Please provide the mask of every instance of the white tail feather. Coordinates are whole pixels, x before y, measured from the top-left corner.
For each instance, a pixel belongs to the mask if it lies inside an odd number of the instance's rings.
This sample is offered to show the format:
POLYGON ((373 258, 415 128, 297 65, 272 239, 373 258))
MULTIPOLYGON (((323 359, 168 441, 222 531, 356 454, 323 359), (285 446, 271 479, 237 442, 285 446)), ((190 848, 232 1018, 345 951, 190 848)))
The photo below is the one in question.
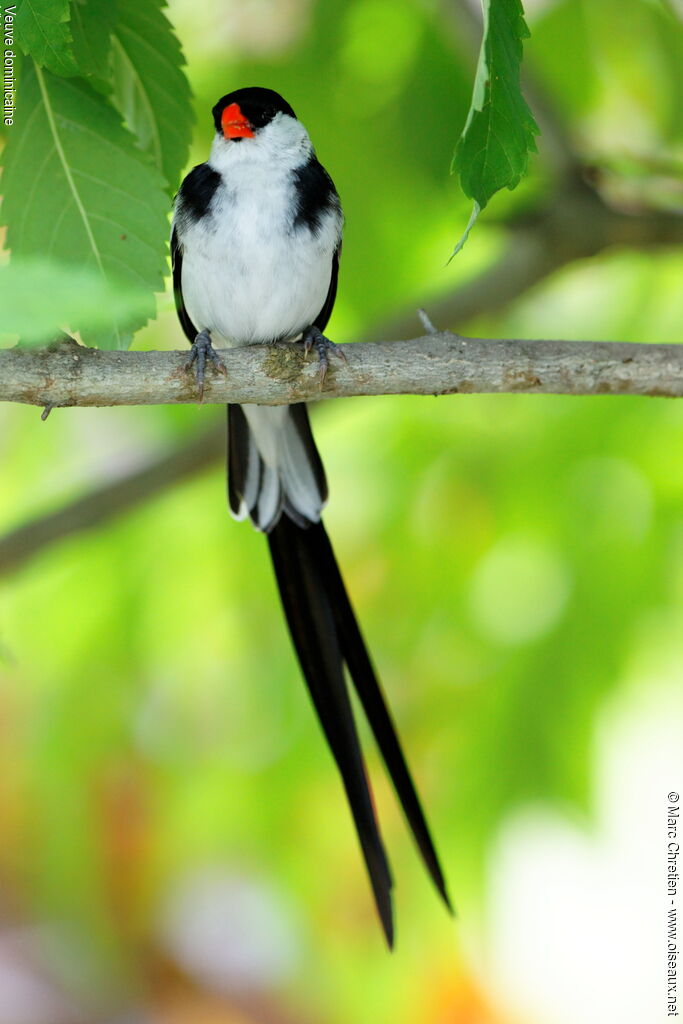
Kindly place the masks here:
POLYGON ((324 501, 308 454, 288 406, 271 407, 267 406, 242 405, 249 428, 249 441, 247 459, 247 469, 242 499, 236 518, 244 518, 249 514, 259 529, 267 531, 275 524, 284 506, 309 522, 319 522, 324 501))

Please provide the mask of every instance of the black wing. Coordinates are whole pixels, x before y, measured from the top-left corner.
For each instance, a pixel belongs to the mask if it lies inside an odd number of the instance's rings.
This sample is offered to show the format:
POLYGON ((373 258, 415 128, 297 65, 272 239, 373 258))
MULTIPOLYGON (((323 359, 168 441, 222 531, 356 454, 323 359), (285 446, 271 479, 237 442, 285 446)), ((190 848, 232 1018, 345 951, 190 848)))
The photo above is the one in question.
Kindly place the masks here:
POLYGON ((326 299, 320 312, 316 318, 313 325, 323 333, 331 315, 336 297, 340 256, 342 247, 341 241, 333 256, 332 264, 331 279, 326 299))
MULTIPOLYGON (((293 177, 296 196, 296 212, 294 222, 294 227, 305 228, 314 233, 319 232, 327 214, 331 211, 337 211, 341 217, 340 199, 330 176, 313 154, 308 161, 293 172, 293 177)), ((332 258, 331 278, 327 296, 320 312, 311 326, 317 327, 322 333, 330 318, 336 297, 339 262, 341 251, 341 239, 332 258)))
POLYGON ((181 282, 182 268, 182 247, 178 238, 177 229, 174 225, 171 237, 171 255, 174 298, 178 317, 183 330, 192 345, 198 333, 188 314, 183 301, 181 282))
POLYGON ((176 198, 174 221, 171 238, 171 254, 174 296, 177 313, 183 330, 190 342, 194 343, 198 331, 188 315, 183 299, 181 282, 183 250, 181 239, 178 232, 178 222, 181 226, 187 221, 195 223, 205 217, 209 212, 214 195, 220 184, 221 176, 206 163, 194 167, 183 180, 176 198))

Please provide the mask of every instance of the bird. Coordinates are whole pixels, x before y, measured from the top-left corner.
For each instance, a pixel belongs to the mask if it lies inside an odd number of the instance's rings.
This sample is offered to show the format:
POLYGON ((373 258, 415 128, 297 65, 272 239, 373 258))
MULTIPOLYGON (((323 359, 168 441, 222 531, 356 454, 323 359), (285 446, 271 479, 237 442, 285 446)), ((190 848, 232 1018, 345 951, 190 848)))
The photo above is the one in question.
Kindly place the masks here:
MULTIPOLYGON (((263 87, 244 87, 224 95, 212 108, 215 133, 207 161, 194 167, 182 181, 174 202, 171 235, 171 255, 174 295, 179 322, 191 346, 187 369, 194 365, 201 399, 208 365, 224 373, 220 348, 299 341, 317 352, 322 378, 337 347, 324 333, 336 298, 342 241, 343 213, 333 180, 317 158, 307 130, 279 92, 263 87)), ((378 822, 352 710, 346 677, 348 673, 372 730, 427 871, 449 911, 453 912, 443 873, 417 792, 321 517, 328 495, 325 471, 312 434, 305 403, 276 406, 228 404, 228 502, 233 518, 247 520, 266 535, 283 609, 300 668, 345 789, 388 948, 394 944, 393 881, 378 822)))

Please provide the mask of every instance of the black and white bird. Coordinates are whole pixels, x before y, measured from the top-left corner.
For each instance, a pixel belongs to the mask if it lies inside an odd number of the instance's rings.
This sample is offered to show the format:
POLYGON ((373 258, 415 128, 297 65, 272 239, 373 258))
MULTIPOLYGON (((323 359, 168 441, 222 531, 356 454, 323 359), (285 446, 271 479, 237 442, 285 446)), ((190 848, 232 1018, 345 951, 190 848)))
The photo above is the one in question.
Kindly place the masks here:
MULTIPOLYGON (((202 391, 207 358, 223 369, 216 347, 299 341, 317 349, 323 374, 332 344, 323 336, 336 296, 343 219, 340 201, 330 176, 318 161, 307 132, 288 103, 275 91, 251 86, 224 95, 212 109, 216 132, 208 161, 195 167, 183 181, 175 201, 171 243, 175 298, 180 323, 193 348, 189 364, 196 360, 199 386, 202 391)), ((423 812, 320 516, 328 496, 325 473, 311 433, 305 404, 285 406, 228 405, 228 493, 231 512, 236 519, 248 518, 267 538, 289 630, 314 705, 342 777, 387 941, 393 945, 392 879, 380 834, 358 739, 344 673, 345 665, 368 719, 420 851, 434 883, 450 910, 444 879, 423 812)))

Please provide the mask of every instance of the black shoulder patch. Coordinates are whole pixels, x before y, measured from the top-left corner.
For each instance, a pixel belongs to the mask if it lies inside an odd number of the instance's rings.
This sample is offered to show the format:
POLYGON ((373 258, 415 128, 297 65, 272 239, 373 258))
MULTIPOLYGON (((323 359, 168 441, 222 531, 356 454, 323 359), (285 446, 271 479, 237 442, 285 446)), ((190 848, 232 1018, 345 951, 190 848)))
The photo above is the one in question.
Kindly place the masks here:
POLYGON ((199 220, 207 213, 214 194, 221 182, 221 175, 210 167, 206 162, 197 166, 185 177, 178 194, 178 201, 183 210, 195 220, 199 220))
POLYGON ((293 174, 297 198, 297 209, 294 223, 295 227, 300 226, 306 226, 312 231, 318 230, 321 225, 322 217, 331 208, 339 209, 339 199, 332 180, 314 155, 307 162, 294 170, 293 174))

